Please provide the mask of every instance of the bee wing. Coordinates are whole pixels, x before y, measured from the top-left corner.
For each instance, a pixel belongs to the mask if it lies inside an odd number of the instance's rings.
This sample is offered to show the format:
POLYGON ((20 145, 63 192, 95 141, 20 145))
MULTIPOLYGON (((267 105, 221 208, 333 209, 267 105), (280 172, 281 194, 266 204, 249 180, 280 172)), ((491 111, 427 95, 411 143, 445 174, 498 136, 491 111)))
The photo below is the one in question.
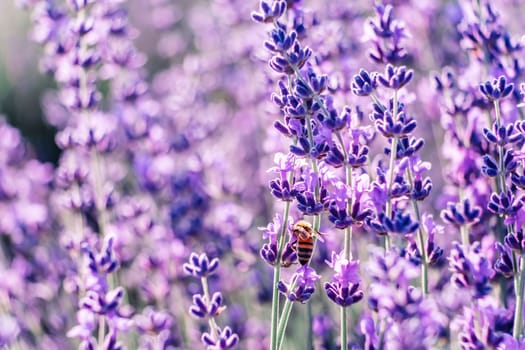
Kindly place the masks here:
POLYGON ((326 233, 322 232, 316 231, 316 239, 317 239, 324 243, 325 241, 322 236, 326 235, 326 233))

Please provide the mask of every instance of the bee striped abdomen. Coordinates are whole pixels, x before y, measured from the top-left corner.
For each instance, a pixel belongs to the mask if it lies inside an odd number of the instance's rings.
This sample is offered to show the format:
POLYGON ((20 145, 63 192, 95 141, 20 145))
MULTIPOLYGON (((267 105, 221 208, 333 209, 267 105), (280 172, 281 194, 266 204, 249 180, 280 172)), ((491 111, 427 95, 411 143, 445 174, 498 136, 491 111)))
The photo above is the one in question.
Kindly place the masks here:
POLYGON ((301 265, 305 265, 308 264, 312 256, 314 247, 314 231, 311 225, 305 221, 301 220, 296 222, 293 228, 293 236, 296 240, 295 242, 294 249, 296 252, 298 260, 301 265))
POLYGON ((313 239, 309 238, 311 239, 303 240, 299 240, 297 244, 297 254, 298 260, 301 265, 306 265, 310 261, 313 251, 313 239))

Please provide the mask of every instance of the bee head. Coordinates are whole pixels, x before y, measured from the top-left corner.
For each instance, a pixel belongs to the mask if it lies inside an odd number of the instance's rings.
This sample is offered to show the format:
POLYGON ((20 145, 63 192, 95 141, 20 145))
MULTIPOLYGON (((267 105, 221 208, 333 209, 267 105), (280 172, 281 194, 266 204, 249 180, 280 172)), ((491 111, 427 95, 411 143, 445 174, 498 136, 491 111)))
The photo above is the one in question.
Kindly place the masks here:
POLYGON ((307 222, 303 220, 300 220, 294 224, 293 230, 295 235, 308 236, 314 235, 313 234, 313 229, 310 223, 307 222))
POLYGON ((294 224, 294 228, 297 229, 311 230, 312 228, 311 224, 303 220, 300 220, 294 224))

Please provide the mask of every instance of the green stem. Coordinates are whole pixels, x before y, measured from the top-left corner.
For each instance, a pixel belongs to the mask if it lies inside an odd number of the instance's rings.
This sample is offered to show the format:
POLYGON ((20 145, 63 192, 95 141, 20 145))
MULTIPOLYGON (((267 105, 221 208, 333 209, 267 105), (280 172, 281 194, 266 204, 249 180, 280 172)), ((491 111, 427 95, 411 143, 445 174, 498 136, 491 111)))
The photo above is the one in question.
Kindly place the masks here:
POLYGON ((340 334, 341 340, 341 344, 340 349, 342 350, 346 350, 348 342, 347 337, 347 316, 346 307, 341 306, 340 311, 340 315, 341 319, 340 321, 341 325, 340 334))
MULTIPOLYGON (((348 342, 347 337, 347 308, 342 306, 340 308, 340 316, 341 320, 340 326, 341 346, 341 350, 346 350, 348 342)), ((351 245, 353 230, 352 226, 345 229, 345 248, 344 253, 345 259, 349 260, 352 258, 351 245)))
MULTIPOLYGON (((417 221, 420 223, 419 227, 417 231, 417 235, 419 247, 421 254, 422 259, 421 272, 421 284, 424 297, 427 296, 429 292, 428 285, 428 259, 427 252, 425 248, 425 237, 423 229, 421 224, 422 222, 419 207, 417 200, 412 199, 412 203, 413 209, 415 213, 417 221)), ((410 185, 413 189, 414 185, 413 176, 411 170, 407 167, 407 173, 410 185)))
POLYGON ((370 95, 374 103, 380 108, 382 112, 384 112, 386 111, 386 107, 381 103, 379 99, 375 93, 373 93, 370 95))
POLYGON ((280 278, 280 269, 282 253, 284 248, 285 242, 285 236, 290 208, 290 201, 285 202, 285 206, 282 223, 281 231, 278 239, 280 239, 278 253, 276 262, 274 266, 274 275, 273 284, 272 301, 271 324, 271 350, 277 350, 277 332, 279 319, 279 294, 278 285, 280 278))
MULTIPOLYGON (((515 333, 519 326, 519 333, 521 333, 521 326, 517 325, 522 323, 521 318, 522 306, 519 307, 520 309, 519 319, 517 319, 518 307, 518 302, 523 303, 523 286, 525 283, 522 277, 518 277, 518 270, 517 258, 514 250, 512 253, 514 276, 514 287, 516 296, 520 295, 520 300, 516 299, 515 321, 513 333, 516 338, 519 334, 515 333)), ((499 194, 506 191, 506 179, 507 175, 505 170, 504 157, 504 146, 499 144, 498 145, 499 169, 497 178, 495 181, 496 189, 499 194)), ((504 225, 503 218, 498 216, 496 224, 497 229, 497 233, 496 235, 499 241, 502 242, 507 233, 514 232, 514 228, 512 224, 508 225, 504 225)), ((495 120, 496 128, 499 129, 501 122, 501 113, 499 100, 494 100, 493 102, 495 113, 495 120)), ((500 296, 505 306, 506 303, 506 279, 500 279, 500 296)), ((521 269, 523 269, 523 263, 521 263, 521 269)), ((520 274, 523 275, 523 270, 520 274)))
POLYGON ((349 260, 349 262, 352 258, 352 251, 351 253, 353 229, 351 225, 350 227, 346 228, 345 231, 345 242, 344 253, 345 259, 349 260))
POLYGON ((98 348, 101 350, 105 349, 104 348, 105 327, 105 315, 101 315, 99 316, 98 335, 98 348))
POLYGON ((314 349, 313 344, 313 316, 312 303, 308 302, 306 306, 307 308, 307 319, 308 319, 307 323, 308 327, 307 336, 307 344, 306 349, 308 350, 312 350, 314 349))
MULTIPOLYGON (((337 131, 336 136, 342 148, 344 156, 345 170, 345 178, 346 184, 348 188, 352 188, 352 167, 348 163, 348 155, 344 143, 343 139, 339 131, 338 133, 337 131)), ((348 342, 347 337, 347 311, 346 307, 340 307, 340 330, 341 346, 341 350, 346 350, 348 342)), ((344 255, 345 259, 350 260, 352 257, 352 240, 353 228, 354 227, 350 226, 345 229, 344 248, 344 255)), ((348 213, 351 213, 352 207, 352 197, 347 199, 347 204, 346 209, 348 213)))
POLYGON ((272 301, 271 324, 271 350, 277 350, 277 328, 279 320, 278 318, 279 314, 279 295, 278 284, 280 277, 280 267, 278 263, 274 267, 274 273, 273 288, 272 301))
MULTIPOLYGON (((504 146, 502 145, 498 145, 499 167, 498 177, 500 185, 500 191, 505 191, 506 185, 506 183, 505 178, 506 178, 504 162, 504 146)), ((496 119, 496 127, 499 128, 501 124, 501 115, 499 101, 495 99, 494 104, 496 119)))
POLYGON ((516 301, 514 321, 513 332, 513 337, 517 340, 522 333, 523 329, 522 325, 523 323, 523 304, 524 298, 525 276, 525 256, 523 253, 520 258, 520 267, 519 265, 520 275, 518 280, 518 284, 516 287, 516 301))
MULTIPOLYGON (((218 327, 213 317, 209 317, 208 320, 211 336, 214 341, 216 341, 219 334, 218 329, 218 327)), ((206 301, 207 304, 209 304, 211 300, 207 281, 207 277, 201 277, 201 284, 203 289, 204 297, 206 301)))
POLYGON ((461 225, 460 228, 461 238, 463 246, 468 247, 470 244, 469 234, 467 225, 461 225))
MULTIPOLYGON (((278 345, 277 349, 280 350, 282 347, 282 343, 283 345, 285 331, 288 323, 289 317, 291 313, 293 302, 291 301, 287 298, 285 303, 283 309, 280 320, 279 319, 278 336, 278 345)), ((289 288, 291 289, 295 288, 295 283, 289 288)))
MULTIPOLYGON (((348 189, 352 189, 352 167, 348 164, 348 155, 340 132, 337 132, 336 135, 340 143, 343 150, 345 167, 345 183, 348 189)), ((344 254, 344 257, 348 260, 350 260, 352 256, 351 248, 352 232, 352 226, 345 228, 344 254)), ((347 200, 346 210, 350 215, 352 208, 352 197, 350 196, 347 200)))
MULTIPOLYGON (((397 136, 392 138, 390 155, 389 168, 387 188, 387 193, 386 214, 388 218, 392 218, 392 199, 390 193, 392 188, 394 175, 394 169, 396 156, 396 152, 398 140, 397 136)), ((393 99, 393 115, 392 117, 395 123, 397 119, 398 107, 398 101, 397 90, 394 90, 393 99)), ((385 237, 385 250, 389 250, 391 245, 390 238, 387 233, 385 237)))
MULTIPOLYGON (((308 137, 310 145, 314 144, 312 128, 311 123, 311 118, 309 114, 307 112, 306 117, 306 124, 308 137)), ((317 179, 315 180, 318 180, 318 168, 317 159, 313 158, 311 158, 312 169, 317 179)), ((318 182, 314 190, 314 194, 316 201, 318 201, 320 196, 320 190, 318 182)))

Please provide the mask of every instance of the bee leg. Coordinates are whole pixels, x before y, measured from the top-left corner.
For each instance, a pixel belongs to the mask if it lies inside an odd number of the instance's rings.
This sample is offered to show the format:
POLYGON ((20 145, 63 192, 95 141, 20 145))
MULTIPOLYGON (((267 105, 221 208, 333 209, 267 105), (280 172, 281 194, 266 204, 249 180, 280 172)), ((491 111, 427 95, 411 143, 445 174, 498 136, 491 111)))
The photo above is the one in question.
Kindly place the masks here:
POLYGON ((293 251, 297 252, 297 242, 298 242, 297 238, 293 238, 295 239, 288 244, 290 244, 293 251))

